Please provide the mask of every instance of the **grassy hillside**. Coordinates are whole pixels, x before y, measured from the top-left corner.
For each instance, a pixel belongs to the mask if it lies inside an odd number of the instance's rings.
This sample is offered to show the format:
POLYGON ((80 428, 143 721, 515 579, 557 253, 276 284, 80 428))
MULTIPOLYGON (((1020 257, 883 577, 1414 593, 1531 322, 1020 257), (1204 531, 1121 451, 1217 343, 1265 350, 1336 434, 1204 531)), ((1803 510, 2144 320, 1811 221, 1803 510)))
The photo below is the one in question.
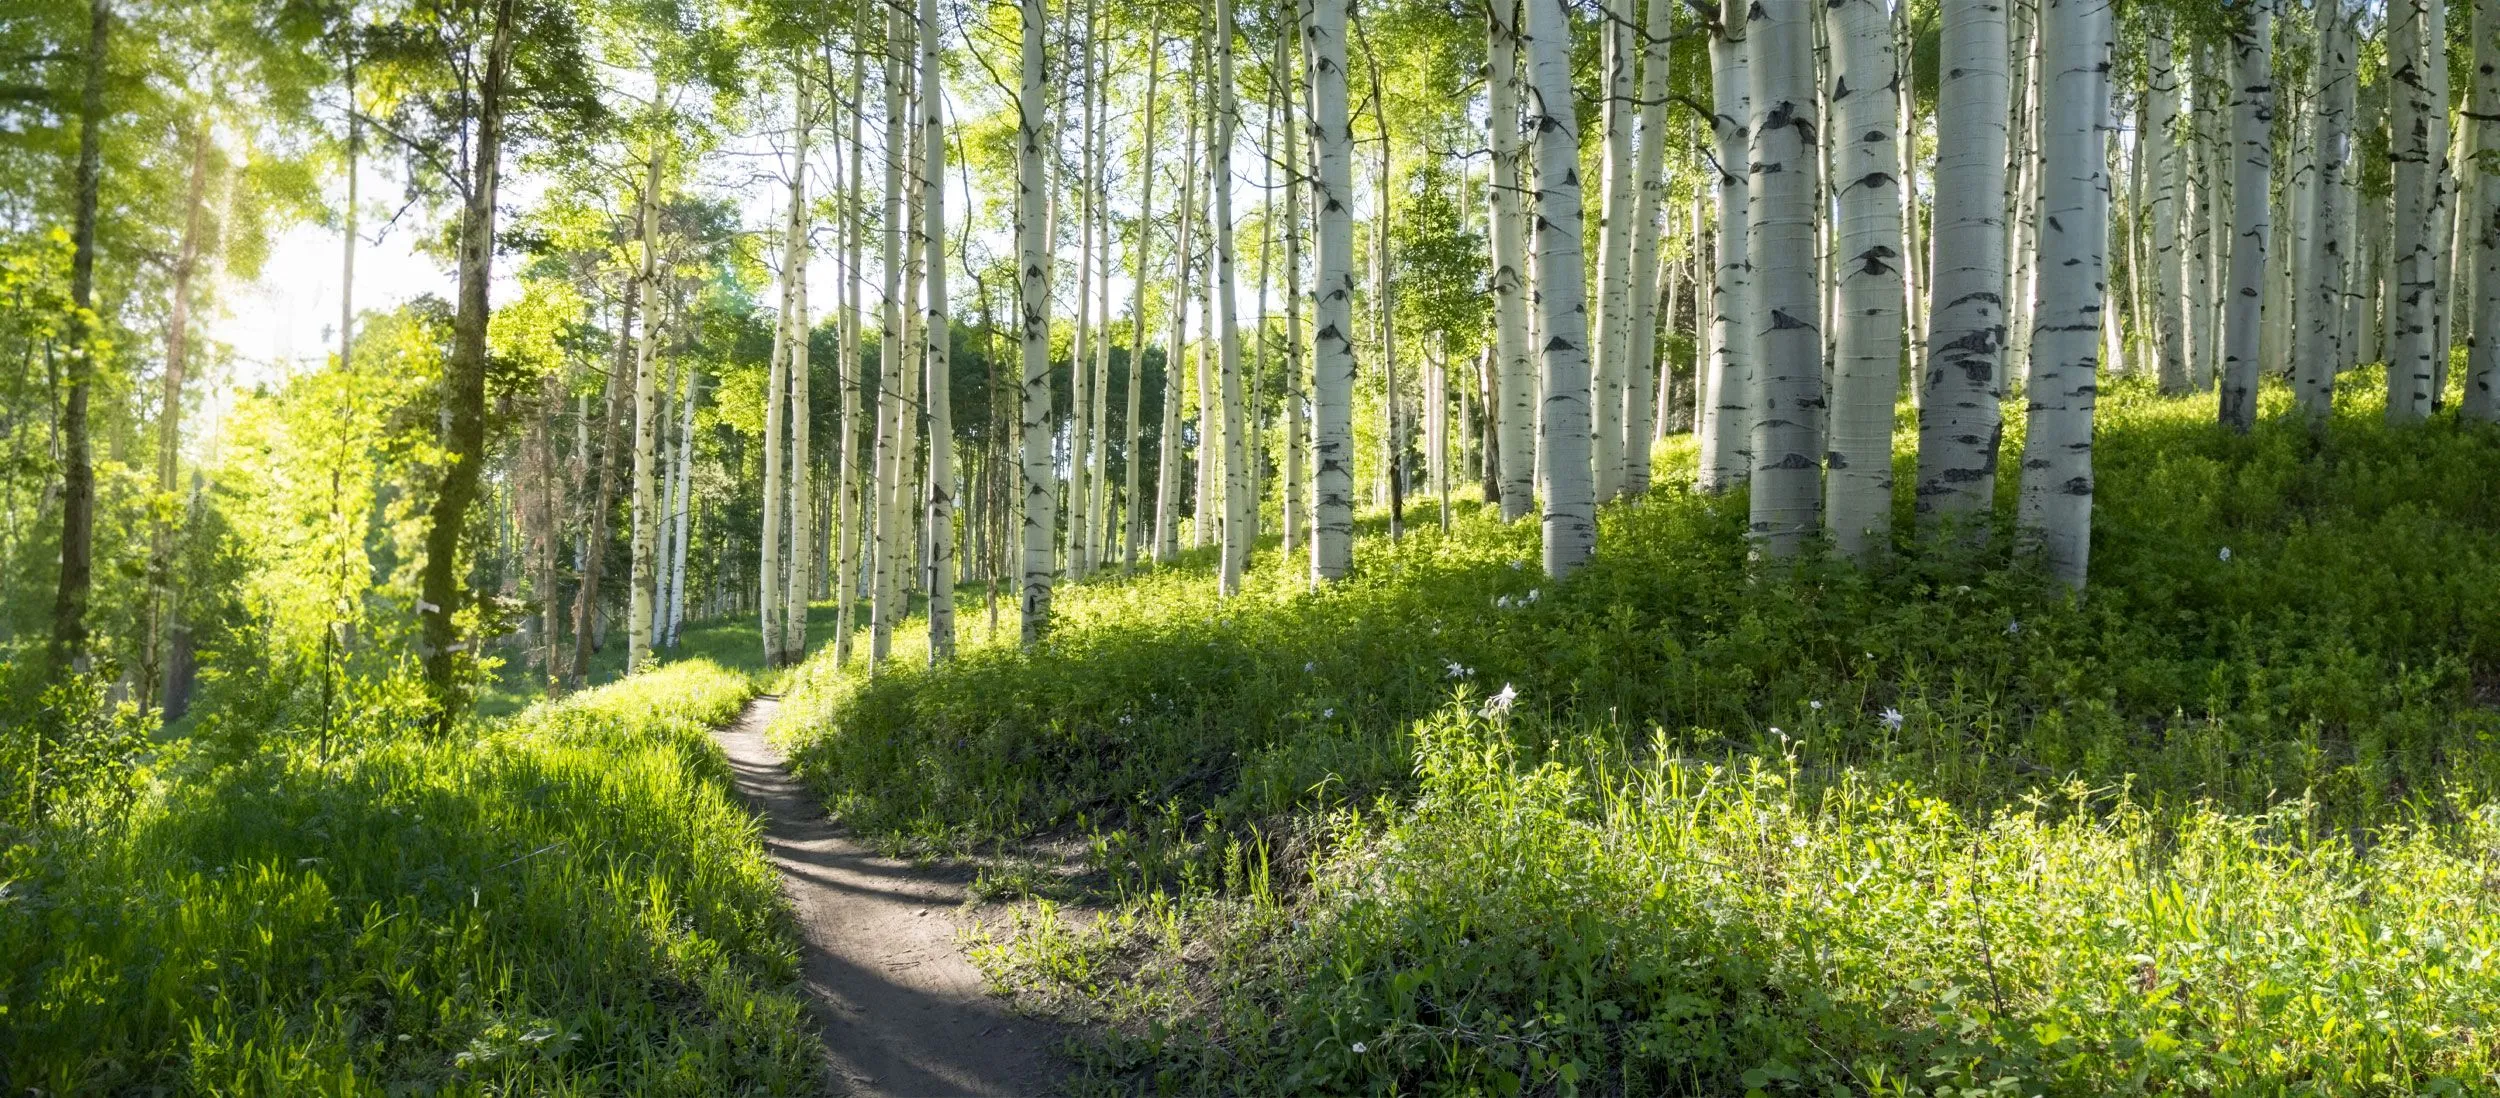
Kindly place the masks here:
POLYGON ((344 739, 335 755, 302 743, 219 760, 214 744, 177 745, 128 811, 99 829, 10 845, 0 882, 0 1088, 14 1092, 679 1094, 812 1093, 818 1088, 816 1039, 801 1017, 794 950, 777 884, 705 729, 734 715, 753 688, 747 678, 705 662, 688 662, 531 710, 455 743, 384 731, 344 739))
POLYGON ((1978 549, 1904 548, 1870 569, 1815 559, 1777 569, 1746 560, 1744 500, 1690 494, 1687 452, 1661 452, 1659 490, 1603 513, 1598 561, 1563 585, 1537 575, 1534 533, 1465 508, 1454 533, 1365 538, 1352 581, 1308 593, 1299 562, 1264 556, 1243 597, 1218 603, 1206 560, 1062 589, 1054 639, 1031 653, 983 642, 934 672, 907 658, 873 679, 816 662, 796 677, 783 728, 836 812, 902 846, 983 853, 993 889, 1111 904, 1107 919, 1063 922, 1048 903, 988 955, 996 975, 1041 1002, 1105 1025, 1097 1083, 1154 1090, 1564 1091, 1716 1093, 2433 1093, 2500 1086, 2488 1032, 2494 1013, 2500 712, 2500 437, 2445 421, 2400 432, 2380 427, 2373 375, 2355 374, 2325 435, 2271 420, 2246 438, 2215 430, 2208 401, 2168 401, 2121 383, 2102 402, 2093 588, 2076 600, 2007 559, 2015 471, 2004 469, 1998 530, 1978 549), (1093 873, 1074 886, 1018 868, 1023 839, 1080 844, 1093 873))

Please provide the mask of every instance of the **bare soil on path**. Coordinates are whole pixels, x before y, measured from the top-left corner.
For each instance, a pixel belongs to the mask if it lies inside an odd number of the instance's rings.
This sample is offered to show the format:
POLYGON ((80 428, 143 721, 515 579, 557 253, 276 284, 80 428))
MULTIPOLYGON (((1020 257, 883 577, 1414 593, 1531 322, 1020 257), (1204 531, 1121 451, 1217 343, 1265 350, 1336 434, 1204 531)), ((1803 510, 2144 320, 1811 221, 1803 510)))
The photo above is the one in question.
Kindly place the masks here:
POLYGON ((783 756, 764 736, 780 701, 766 696, 752 701, 735 723, 714 733, 730 764, 739 792, 761 817, 766 849, 780 870, 804 943, 803 972, 837 1092, 860 1096, 1018 1096, 1056 1092, 1067 1066, 1050 1052, 1060 1035, 1045 1023, 1021 1017, 988 991, 982 976, 966 957, 958 932, 970 872, 920 866, 874 854, 827 818, 815 797, 787 772, 783 756))

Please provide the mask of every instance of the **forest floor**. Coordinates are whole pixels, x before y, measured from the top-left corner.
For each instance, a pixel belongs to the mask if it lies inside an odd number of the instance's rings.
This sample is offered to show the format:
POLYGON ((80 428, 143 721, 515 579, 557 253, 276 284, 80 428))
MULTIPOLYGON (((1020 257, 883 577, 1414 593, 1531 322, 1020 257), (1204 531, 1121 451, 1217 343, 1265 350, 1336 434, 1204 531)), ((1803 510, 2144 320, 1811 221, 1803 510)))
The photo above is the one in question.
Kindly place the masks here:
POLYGON ((1002 999, 989 995, 983 975, 968 961, 960 932, 972 873, 880 856, 848 835, 824 813, 821 801, 787 773, 784 756, 764 735, 780 706, 777 697, 758 697, 731 724, 715 733, 742 796, 761 816, 765 849, 779 870, 804 943, 803 976, 836 1085, 853 1095, 1019 1095, 1053 1091, 1067 1068, 1049 1049, 1059 1038, 1051 1026, 1019 1016, 1002 999))

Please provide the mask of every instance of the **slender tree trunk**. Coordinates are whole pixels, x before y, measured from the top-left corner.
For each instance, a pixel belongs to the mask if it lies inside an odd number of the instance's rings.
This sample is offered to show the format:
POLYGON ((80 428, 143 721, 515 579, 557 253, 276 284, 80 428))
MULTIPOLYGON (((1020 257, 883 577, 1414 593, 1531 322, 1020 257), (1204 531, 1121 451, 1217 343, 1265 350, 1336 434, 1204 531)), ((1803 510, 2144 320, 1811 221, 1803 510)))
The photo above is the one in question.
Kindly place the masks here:
MULTIPOLYGON (((1300 151, 1306 136, 1298 127, 1293 114, 1296 97, 1294 30, 1280 17, 1275 68, 1280 80, 1279 103, 1284 163, 1283 260, 1285 349, 1284 378, 1285 428, 1283 438, 1283 484, 1279 499, 1282 518, 1281 555, 1289 560, 1308 538, 1309 505, 1304 458, 1307 443, 1304 399, 1304 350, 1302 324, 1302 185, 1300 151)), ((1301 0, 1285 0, 1284 8, 1299 15, 1301 0)))
MULTIPOLYGON (((1096 9, 1093 0, 1087 0, 1083 10, 1083 41, 1073 45, 1077 60, 1076 91, 1080 99, 1079 160, 1076 185, 1079 200, 1077 277, 1074 284, 1075 321, 1069 370, 1070 428, 1066 573, 1070 580, 1081 579, 1090 568, 1089 509, 1091 482, 1086 461, 1091 448, 1093 428, 1086 399, 1091 380, 1091 341, 1095 338, 1087 294, 1093 282, 1096 218, 1109 216, 1097 203, 1095 180, 1099 142, 1100 85, 1093 66, 1096 9)), ((1103 335, 1107 336, 1110 317, 1102 317, 1103 335)), ((1078 13, 1070 5, 1071 18, 1078 13)))
MULTIPOLYGON (((2479 181, 2471 191, 2476 203, 2471 209, 2474 302, 2465 381, 2460 416, 2487 422, 2500 418, 2500 186, 2495 185, 2486 166, 2478 162, 2465 170, 2475 172, 2479 181)), ((2464 117, 2477 134, 2476 146, 2486 154, 2500 147, 2500 4, 2487 0, 2474 6, 2470 24, 2474 62, 2472 101, 2464 117)))
POLYGON ((2225 315, 2220 417, 2223 425, 2245 432, 2254 424, 2258 392, 2260 343, 2263 333, 2263 282, 2271 233, 2269 195, 2273 156, 2271 138, 2273 103, 2271 51, 2271 0, 2258 0, 2241 12, 2242 23, 2233 31, 2234 83, 2234 191, 2231 281, 2225 315))
POLYGON ((1353 276, 1352 265, 1352 143, 1347 100, 1346 35, 1348 0, 1310 0, 1302 28, 1312 97, 1311 135, 1316 169, 1312 192, 1317 243, 1314 301, 1313 492, 1312 578, 1316 584, 1342 579, 1351 570, 1353 531, 1353 467, 1352 394, 1355 366, 1351 336, 1353 276))
POLYGON ((1929 333, 1920 410, 1919 478, 1915 508, 1925 524, 1984 524, 1993 500, 2002 423, 2000 390, 2007 325, 2007 272, 2003 263, 2006 226, 2000 205, 2008 159, 2009 56, 2002 8, 1988 0, 1945 0, 1941 23, 1935 225, 1931 238, 1929 333))
POLYGON ((812 105, 810 91, 803 74, 797 80, 796 152, 791 191, 792 213, 784 273, 790 284, 788 407, 789 447, 785 465, 788 497, 785 510, 788 542, 782 588, 771 595, 783 601, 778 664, 795 665, 804 654, 814 532, 811 439, 812 416, 810 338, 813 327, 806 272, 813 250, 805 184, 805 176, 812 105))
MULTIPOLYGON (((629 594, 627 676, 644 669, 650 658, 659 513, 657 495, 660 410, 656 407, 659 324, 655 318, 645 324, 635 356, 634 391, 635 435, 633 457, 633 488, 629 547, 631 590, 629 594)), ((639 211, 640 252, 637 277, 643 284, 644 298, 657 306, 658 209, 662 167, 659 141, 655 138, 648 158, 639 211)))
POLYGON ((1603 503, 1619 496, 1624 469, 1623 406, 1632 338, 1633 209, 1638 191, 1634 150, 1636 32, 1638 28, 1638 0, 1606 0, 1603 26, 1605 99, 1602 105, 1602 205, 1600 209, 1597 312, 1593 334, 1592 453, 1595 500, 1603 503))
POLYGON ((2105 256, 2110 181, 2102 132, 2108 117, 2113 18, 2107 0, 2046 0, 2043 24, 2047 116, 2042 121, 2043 217, 2037 268, 2043 276, 2035 338, 2018 524, 2022 548, 2041 555, 2052 577, 2080 590, 2088 572, 2092 489, 2092 432, 2099 350, 2098 314, 2106 302, 2105 256))
POLYGON ((1487 0, 1490 60, 1488 88, 1492 184, 1489 188, 1496 389, 1495 402, 1501 512, 1505 521, 1515 521, 1532 510, 1535 495, 1534 402, 1526 284, 1527 249, 1521 175, 1517 0, 1487 0))
POLYGON ((2436 166, 2442 155, 2435 137, 2433 114, 2445 114, 2445 99, 2433 99, 2429 70, 2441 52, 2426 46, 2429 0, 2393 0, 2388 15, 2388 69, 2391 100, 2391 156, 2394 186, 2394 306, 2389 315, 2386 417, 2390 423, 2418 422, 2432 410, 2435 358, 2446 354, 2436 346, 2436 250, 2431 238, 2436 166))
POLYGON ((575 651, 567 671, 575 688, 587 684, 589 659, 598 646, 597 609, 608 542, 608 529, 618 482, 625 476, 626 438, 625 426, 631 409, 628 349, 633 343, 633 331, 640 308, 641 281, 629 278, 626 283, 617 336, 617 352, 612 360, 603 402, 603 425, 600 432, 595 489, 585 498, 584 546, 574 607, 575 651))
MULTIPOLYGON (((185 221, 173 270, 167 324, 158 435, 156 492, 169 500, 177 495, 183 389, 188 365, 188 332, 192 291, 202 252, 210 138, 203 118, 189 121, 188 166, 184 199, 185 221)), ((176 529, 170 514, 153 523, 149 569, 149 620, 142 640, 144 647, 137 682, 142 710, 156 706, 167 667, 163 656, 172 646, 173 615, 172 562, 176 529)))
POLYGON ((2317 221, 2303 263, 2307 285, 2299 287, 2305 301, 2293 364, 2296 396, 2305 417, 2321 420, 2331 414, 2335 379, 2346 355, 2344 278, 2350 251, 2351 229, 2341 195, 2349 184, 2345 167, 2357 79, 2352 25, 2341 0, 2320 0, 2316 15, 2319 29, 2318 50, 2312 63, 2316 76, 2317 133, 2314 141, 2316 193, 2314 208, 2317 221))
MULTIPOLYGON (((1105 565, 1111 557, 1111 496, 1107 458, 1110 424, 1108 418, 1111 360, 1114 338, 1112 283, 1113 275, 1110 192, 1110 128, 1107 105, 1096 129, 1096 172, 1090 183, 1100 215, 1096 220, 1097 279, 1096 296, 1101 326, 1095 349, 1091 386, 1091 445, 1083 457, 1090 471, 1085 513, 1087 546, 1086 569, 1089 574, 1105 565)), ((1109 34, 1096 34, 1093 39, 1102 79, 1108 82, 1111 65, 1109 34)), ((1102 95, 1106 105, 1110 92, 1107 82, 1102 95)), ((1084 399, 1082 392, 1073 399, 1084 399)))
POLYGON ((1713 78, 1716 197, 1712 304, 1708 352, 1706 413, 1700 423, 1698 487, 1704 492, 1721 493, 1751 478, 1751 450, 1756 406, 1757 333, 1752 327, 1752 277, 1748 228, 1752 110, 1745 17, 1741 12, 1727 15, 1710 44, 1713 78))
POLYGON ((895 575, 900 567, 896 558, 906 540, 905 518, 896 505, 903 465, 911 459, 903 452, 902 434, 907 413, 903 398, 903 361, 909 353, 902 307, 908 130, 911 125, 906 105, 905 30, 899 5, 887 7, 883 49, 885 114, 883 216, 882 220, 879 373, 880 412, 874 484, 871 490, 875 541, 871 588, 870 664, 873 671, 890 655, 893 628, 904 612, 895 575))
MULTIPOLYGON (((429 514, 418 607, 422 633, 421 650, 436 734, 446 733, 469 704, 469 661, 461 656, 471 645, 462 638, 457 616, 464 604, 464 581, 459 564, 459 546, 471 505, 476 499, 485 454, 488 291, 491 282, 496 198, 504 133, 503 100, 510 56, 513 0, 497 0, 486 65, 477 94, 479 122, 460 239, 459 286, 452 347, 444 374, 445 448, 450 458, 429 514)), ((65 536, 64 610, 68 610, 70 579, 65 536)), ((85 568, 79 561, 79 610, 83 612, 85 568)))
POLYGON ((874 481, 873 461, 865 478, 862 474, 863 449, 873 437, 864 403, 867 376, 864 368, 861 290, 865 220, 863 216, 863 128, 866 58, 863 48, 873 9, 863 6, 853 37, 847 135, 843 152, 847 159, 841 207, 844 217, 841 304, 843 320, 839 368, 841 395, 841 435, 835 467, 837 482, 837 546, 832 595, 836 605, 834 662, 837 667, 847 666, 852 652, 853 614, 859 595, 860 563, 869 530, 873 529, 873 489, 863 492, 874 481))
POLYGON ((1147 322, 1146 295, 1148 265, 1153 229, 1153 189, 1157 127, 1156 123, 1163 43, 1161 38, 1162 8, 1156 8, 1148 36, 1148 64, 1141 135, 1140 178, 1140 210, 1136 226, 1132 296, 1132 335, 1123 434, 1124 476, 1123 495, 1124 505, 1123 574, 1134 571, 1143 532, 1140 479, 1144 463, 1141 446, 1147 322))
POLYGON ((1663 170, 1667 136, 1665 128, 1672 27, 1673 0, 1649 0, 1641 47, 1639 145, 1632 183, 1636 193, 1630 262, 1630 325, 1627 332, 1621 401, 1622 475, 1618 495, 1645 493, 1650 483, 1652 389, 1660 386, 1657 357, 1661 272, 1658 223, 1668 185, 1663 170))
POLYGON ((1748 232, 1753 283, 1752 321, 1762 361, 1759 415, 1754 428, 1751 533, 1762 553, 1773 558, 1793 557, 1820 527, 1821 467, 1816 444, 1824 411, 1823 344, 1815 253, 1819 126, 1813 76, 1811 8, 1804 0, 1762 0, 1754 5, 1749 35, 1755 51, 1751 62, 1753 123, 1748 232))
POLYGON ((689 363, 685 367, 686 379, 681 403, 675 486, 672 493, 674 500, 669 516, 674 528, 664 611, 663 644, 672 649, 678 645, 685 614, 685 595, 691 512, 690 494, 695 412, 700 398, 700 373, 689 363))
POLYGON ((1594 554, 1596 537, 1590 443, 1588 307, 1583 264, 1583 202, 1578 161, 1579 129, 1570 71, 1571 26, 1561 0, 1526 0, 1528 66, 1531 77, 1527 108, 1537 156, 1535 297, 1540 325, 1544 408, 1538 445, 1548 454, 1544 491, 1543 562, 1548 575, 1559 580, 1572 574, 1594 554))
POLYGON ((1049 373, 1049 270, 1051 261, 1042 226, 1046 189, 1041 141, 1048 123, 1043 102, 1043 36, 1048 13, 1044 0, 1021 0, 1021 80, 1019 97, 1017 236, 1019 251, 1019 306, 1023 387, 1022 406, 1024 505, 1021 634, 1024 645, 1037 645, 1046 633, 1050 618, 1056 510, 1051 448, 1052 397, 1049 373))
POLYGON ((922 118, 925 277, 926 401, 930 423, 926 523, 930 539, 927 617, 930 659, 933 665, 951 658, 955 651, 954 592, 957 572, 953 544, 955 478, 951 402, 951 324, 944 243, 948 229, 944 200, 946 168, 940 33, 936 0, 920 0, 922 66, 920 99, 922 118))
POLYGON ((2174 66, 2167 19, 2155 14, 2147 35, 2148 89, 2146 144, 2153 176, 2151 203, 2146 215, 2151 231, 2154 268, 2152 345, 2158 386, 2164 394, 2185 393, 2189 384, 2186 339, 2186 304, 2180 228, 2185 177, 2181 144, 2175 139, 2180 108, 2178 72, 2174 66))
POLYGON ((1169 562, 1177 555, 1179 544, 1179 483, 1182 455, 1180 436, 1183 354, 1186 348, 1187 312, 1192 300, 1189 281, 1197 174, 1198 113, 1192 106, 1189 110, 1183 154, 1183 189, 1176 215, 1175 277, 1165 363, 1161 422, 1158 439, 1157 498, 1154 558, 1159 562, 1169 562))
POLYGON ((1247 518, 1251 508, 1244 436, 1243 392, 1235 299, 1235 255, 1230 192, 1232 173, 1231 151, 1238 121, 1233 54, 1234 29, 1232 0, 1214 0, 1215 77, 1210 168, 1215 271, 1212 286, 1216 304, 1214 331, 1220 381, 1223 493, 1219 595, 1237 595, 1250 552, 1247 518))
POLYGON ((1825 7, 1825 24, 1833 55, 1831 90, 1838 227, 1835 233, 1836 356, 1827 456, 1826 525, 1837 549, 1862 560, 1887 547, 1889 538, 1892 492, 1892 432, 1899 381, 1903 325, 1901 271, 1903 249, 1898 182, 1898 104, 1889 92, 1897 80, 1893 32, 1882 0, 1838 0, 1825 7))

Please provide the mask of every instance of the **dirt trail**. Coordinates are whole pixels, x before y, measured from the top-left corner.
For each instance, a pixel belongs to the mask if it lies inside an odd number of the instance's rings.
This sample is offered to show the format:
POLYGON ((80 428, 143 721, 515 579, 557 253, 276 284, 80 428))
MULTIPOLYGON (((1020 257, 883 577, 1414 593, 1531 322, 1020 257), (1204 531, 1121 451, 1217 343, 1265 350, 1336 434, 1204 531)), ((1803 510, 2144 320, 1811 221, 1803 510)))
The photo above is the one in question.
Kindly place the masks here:
POLYGON ((969 874, 880 857, 842 833, 803 786, 788 775, 782 755, 764 737, 780 702, 768 697, 752 701, 734 724, 715 733, 746 801, 762 815, 766 849, 782 872, 804 941, 804 974, 837 1088, 858 1096, 1035 1095, 1054 1091, 1066 1068, 1048 1050, 1058 1036, 1047 1025, 1018 1016, 985 991, 983 978, 965 957, 956 932, 969 874))

